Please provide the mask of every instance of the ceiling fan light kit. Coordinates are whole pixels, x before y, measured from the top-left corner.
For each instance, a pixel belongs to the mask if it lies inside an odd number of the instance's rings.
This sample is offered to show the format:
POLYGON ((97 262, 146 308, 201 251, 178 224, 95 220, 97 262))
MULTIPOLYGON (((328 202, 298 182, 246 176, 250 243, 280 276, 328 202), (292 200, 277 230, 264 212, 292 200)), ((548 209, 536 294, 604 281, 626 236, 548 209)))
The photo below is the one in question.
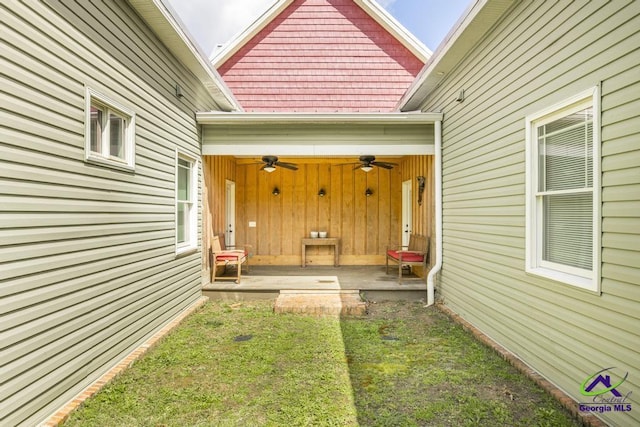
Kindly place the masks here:
POLYGON ((369 155, 364 155, 359 157, 360 164, 353 169, 360 169, 365 172, 369 172, 375 167, 380 167, 386 169, 391 169, 398 164, 394 163, 377 161, 376 160, 375 156, 369 155))
POLYGON ((270 173, 275 171, 277 167, 281 167, 286 169, 295 170, 299 170, 296 164, 284 162, 279 161, 277 156, 263 156, 262 161, 265 165, 260 169, 270 173))

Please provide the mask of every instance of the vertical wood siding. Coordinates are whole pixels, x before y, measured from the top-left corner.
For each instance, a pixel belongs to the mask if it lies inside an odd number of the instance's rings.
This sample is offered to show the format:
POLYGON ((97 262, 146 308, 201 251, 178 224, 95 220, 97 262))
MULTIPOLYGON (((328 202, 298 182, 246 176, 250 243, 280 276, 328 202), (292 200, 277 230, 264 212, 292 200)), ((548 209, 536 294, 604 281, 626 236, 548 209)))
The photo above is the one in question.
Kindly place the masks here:
MULTIPOLYGON (((235 181, 236 171, 235 161, 232 157, 226 156, 203 156, 203 191, 202 189, 203 211, 202 248, 208 249, 210 245, 210 240, 213 235, 225 234, 226 226, 226 180, 235 181)), ((208 250, 203 250, 202 254, 203 268, 208 269, 208 250)), ((204 274, 203 280, 208 279, 208 275, 204 274)))
MULTIPOLYGON (((352 164, 341 164, 350 159, 318 161, 306 159, 294 159, 300 169, 296 172, 280 168, 272 173, 259 172, 260 164, 237 164, 237 171, 237 214, 237 230, 239 242, 253 244, 255 263, 276 264, 299 264, 301 256, 300 238, 309 236, 311 230, 327 231, 329 236, 341 237, 341 264, 378 264, 383 262, 384 247, 389 244, 397 244, 400 234, 400 175, 399 168, 388 170, 377 168, 368 173, 356 170, 352 164), (373 191, 373 195, 368 197, 364 194, 368 187, 373 191), (279 197, 271 194, 276 186, 280 191, 279 197), (327 194, 323 197, 317 196, 320 189, 324 189, 327 194), (257 228, 248 227, 249 221, 256 221, 257 228)), ((333 263, 332 247, 311 247, 306 250, 309 264, 329 265, 333 263)))
POLYGON ((44 2, 4 2, 0 8, 4 48, 0 148, 0 425, 36 425, 92 382, 200 296, 201 252, 178 258, 175 254, 175 147, 199 158, 199 131, 193 111, 211 109, 216 105, 196 78, 175 59, 125 1, 50 1, 44 2), (136 111, 136 172, 128 173, 89 164, 84 161, 85 85, 136 111), (185 96, 178 100, 173 93, 176 82, 182 86, 185 96))
POLYGON ((435 203, 434 171, 433 156, 410 156, 403 159, 401 163, 402 178, 402 182, 409 180, 412 182, 412 194, 413 200, 411 204, 412 208, 413 233, 427 236, 431 238, 435 235, 434 223, 435 203), (422 205, 418 205, 418 176, 424 176, 426 181, 422 205))
POLYGON ((600 370, 612 366, 630 374, 620 389, 633 394, 627 402, 634 404, 632 412, 603 414, 603 418, 614 425, 640 425, 640 213, 640 53, 640 2, 633 1, 587 2, 517 2, 502 20, 428 98, 425 111, 443 110, 445 119, 443 125, 444 211, 444 263, 437 295, 443 302, 522 359, 578 401, 589 400, 579 393, 581 381, 600 370), (525 117, 602 83, 602 295, 588 292, 525 273, 525 117), (456 95, 463 88, 467 98, 461 103, 455 102, 456 95))

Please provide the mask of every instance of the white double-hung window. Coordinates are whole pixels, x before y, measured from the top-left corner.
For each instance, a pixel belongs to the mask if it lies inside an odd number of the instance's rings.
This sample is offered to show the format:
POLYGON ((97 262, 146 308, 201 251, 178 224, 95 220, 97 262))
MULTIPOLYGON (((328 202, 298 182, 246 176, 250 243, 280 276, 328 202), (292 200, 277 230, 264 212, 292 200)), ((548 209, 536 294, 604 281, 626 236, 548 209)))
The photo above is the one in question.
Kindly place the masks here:
POLYGON ((527 272, 592 291, 599 291, 600 233, 599 161, 600 157, 599 142, 599 90, 595 88, 527 118, 527 229, 526 266, 527 272))
POLYGON ((86 88, 86 119, 85 156, 87 161, 125 170, 133 170, 135 166, 135 115, 133 111, 113 101, 91 89, 86 88))
POLYGON ((197 249, 197 206, 198 164, 196 159, 185 154, 177 152, 176 159, 176 253, 181 253, 192 250, 197 249))

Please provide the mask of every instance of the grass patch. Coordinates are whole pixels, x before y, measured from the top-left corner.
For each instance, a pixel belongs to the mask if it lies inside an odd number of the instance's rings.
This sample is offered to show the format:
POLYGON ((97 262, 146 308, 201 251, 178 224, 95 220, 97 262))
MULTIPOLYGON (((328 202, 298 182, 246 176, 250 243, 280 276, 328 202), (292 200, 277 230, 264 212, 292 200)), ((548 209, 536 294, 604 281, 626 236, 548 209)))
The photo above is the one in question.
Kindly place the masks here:
POLYGON ((578 426, 555 400, 435 309, 415 303, 381 303, 372 305, 368 316, 360 318, 337 319, 273 314, 271 302, 232 304, 212 302, 193 315, 152 351, 86 403, 70 417, 65 426, 421 426, 431 425, 578 426))

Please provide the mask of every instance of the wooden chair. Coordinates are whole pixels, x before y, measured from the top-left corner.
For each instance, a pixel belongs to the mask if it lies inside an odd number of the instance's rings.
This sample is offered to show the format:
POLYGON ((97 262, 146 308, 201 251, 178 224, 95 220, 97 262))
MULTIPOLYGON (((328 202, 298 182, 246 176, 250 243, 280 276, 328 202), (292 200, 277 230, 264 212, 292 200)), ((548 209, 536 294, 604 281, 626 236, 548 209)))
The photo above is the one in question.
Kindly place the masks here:
POLYGON ((386 257, 386 273, 389 274, 389 261, 396 262, 398 265, 398 278, 399 284, 402 284, 402 270, 403 266, 422 266, 424 271, 426 271, 427 264, 429 253, 429 239, 424 236, 411 233, 408 246, 396 246, 395 248, 389 247, 387 248, 386 257))
POLYGON ((242 264, 246 264, 248 273, 249 269, 249 251, 246 249, 232 249, 224 248, 223 244, 224 240, 220 236, 216 235, 212 237, 211 244, 209 251, 210 281, 213 282, 217 279, 220 280, 233 280, 239 284, 241 279, 242 268, 242 264), (216 277, 217 268, 222 267, 226 268, 231 265, 237 266, 237 277, 216 277))

